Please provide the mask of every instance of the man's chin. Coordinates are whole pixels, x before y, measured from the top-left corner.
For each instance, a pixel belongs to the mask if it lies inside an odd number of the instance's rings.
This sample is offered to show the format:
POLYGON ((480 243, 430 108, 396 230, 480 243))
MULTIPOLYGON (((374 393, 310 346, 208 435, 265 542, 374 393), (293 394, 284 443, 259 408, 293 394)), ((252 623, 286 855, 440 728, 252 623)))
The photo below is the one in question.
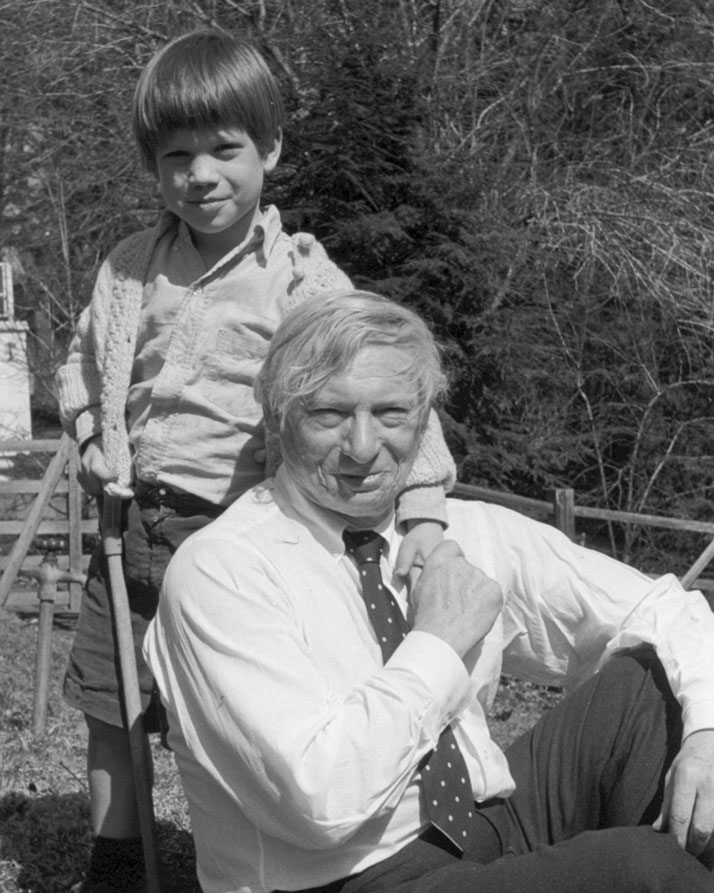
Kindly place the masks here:
POLYGON ((351 525, 358 529, 372 528, 388 521, 394 513, 396 493, 387 498, 383 496, 376 497, 377 490, 352 492, 349 496, 341 496, 333 500, 331 508, 351 525))

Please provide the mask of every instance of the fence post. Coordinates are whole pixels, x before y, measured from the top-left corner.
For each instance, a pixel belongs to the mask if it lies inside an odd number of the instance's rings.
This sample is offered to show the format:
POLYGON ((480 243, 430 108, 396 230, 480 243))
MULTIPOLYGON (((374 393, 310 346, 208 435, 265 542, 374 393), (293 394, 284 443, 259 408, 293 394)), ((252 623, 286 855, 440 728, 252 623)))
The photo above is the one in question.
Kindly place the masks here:
POLYGON ((42 520, 43 513, 62 475, 68 459, 70 439, 66 433, 61 438, 59 448, 47 467, 40 489, 28 513, 23 530, 13 546, 5 569, 0 580, 0 607, 4 606, 9 596, 13 584, 42 520))
POLYGON ((554 506, 555 526, 564 533, 572 540, 575 541, 575 517, 574 490, 571 488, 559 488, 554 491, 554 506))

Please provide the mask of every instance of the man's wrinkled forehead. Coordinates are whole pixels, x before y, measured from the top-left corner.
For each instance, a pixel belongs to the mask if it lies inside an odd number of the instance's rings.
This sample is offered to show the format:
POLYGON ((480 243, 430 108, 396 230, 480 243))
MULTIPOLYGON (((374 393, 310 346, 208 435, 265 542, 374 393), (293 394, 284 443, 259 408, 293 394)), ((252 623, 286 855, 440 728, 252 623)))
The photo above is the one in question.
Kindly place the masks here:
POLYGON ((414 357, 409 350, 400 345, 385 344, 380 342, 368 342, 362 346, 351 356, 331 369, 330 373, 302 394, 297 401, 291 401, 292 406, 298 404, 303 408, 308 408, 335 396, 336 386, 339 382, 339 392, 343 399, 351 398, 357 400, 364 391, 367 384, 371 384, 370 395, 378 396, 379 402, 388 403, 395 400, 406 403, 416 413, 423 414, 428 411, 424 390, 414 363, 414 357))

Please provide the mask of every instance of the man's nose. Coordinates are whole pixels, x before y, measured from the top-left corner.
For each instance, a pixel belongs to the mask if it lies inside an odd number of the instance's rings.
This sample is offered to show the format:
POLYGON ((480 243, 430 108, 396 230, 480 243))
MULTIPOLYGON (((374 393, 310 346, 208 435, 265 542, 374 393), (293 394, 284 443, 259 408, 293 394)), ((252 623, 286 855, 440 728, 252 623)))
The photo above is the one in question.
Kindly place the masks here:
POLYGON ((343 441, 342 452, 353 460, 362 464, 372 461, 379 451, 381 445, 372 418, 357 417, 351 420, 343 441))

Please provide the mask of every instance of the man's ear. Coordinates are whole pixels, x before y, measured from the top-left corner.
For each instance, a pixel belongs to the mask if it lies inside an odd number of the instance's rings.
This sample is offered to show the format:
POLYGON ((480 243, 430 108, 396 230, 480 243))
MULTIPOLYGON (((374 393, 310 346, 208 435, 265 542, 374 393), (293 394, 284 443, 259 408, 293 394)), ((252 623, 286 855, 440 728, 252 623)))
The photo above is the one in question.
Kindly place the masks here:
POLYGON ((282 130, 280 130, 274 140, 272 147, 265 154, 262 159, 263 167, 265 173, 271 173, 277 165, 281 154, 282 146, 282 130))

